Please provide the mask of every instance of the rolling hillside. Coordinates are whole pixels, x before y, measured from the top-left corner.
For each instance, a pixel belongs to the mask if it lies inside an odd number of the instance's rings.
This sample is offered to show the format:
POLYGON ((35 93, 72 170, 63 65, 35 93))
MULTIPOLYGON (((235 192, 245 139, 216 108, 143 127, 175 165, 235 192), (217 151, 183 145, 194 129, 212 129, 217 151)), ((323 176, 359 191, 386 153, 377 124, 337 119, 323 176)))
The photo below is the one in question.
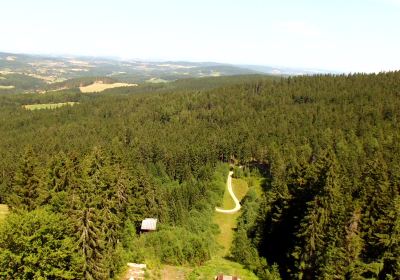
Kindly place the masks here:
POLYGON ((49 56, 4 53, 0 52, 0 93, 45 92, 51 90, 56 90, 74 88, 99 80, 109 83, 148 84, 161 84, 183 79, 246 75, 271 75, 279 77, 284 76, 323 73, 322 71, 251 65, 237 65, 208 62, 166 61, 123 60, 115 58, 49 56))

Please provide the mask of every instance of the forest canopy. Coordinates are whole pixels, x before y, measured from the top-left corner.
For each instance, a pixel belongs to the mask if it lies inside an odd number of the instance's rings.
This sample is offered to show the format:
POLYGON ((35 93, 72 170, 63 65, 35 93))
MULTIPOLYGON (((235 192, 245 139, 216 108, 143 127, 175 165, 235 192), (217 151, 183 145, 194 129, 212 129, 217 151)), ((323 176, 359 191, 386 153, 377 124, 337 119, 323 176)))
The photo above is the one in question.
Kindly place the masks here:
POLYGON ((216 249, 214 237, 219 230, 212 222, 213 209, 221 201, 229 162, 235 162, 247 169, 259 172, 265 178, 261 197, 251 193, 246 196, 230 256, 264 279, 400 279, 400 71, 379 74, 321 75, 275 79, 251 78, 215 86, 215 80, 203 89, 192 88, 184 82, 168 90, 128 93, 115 89, 109 94, 90 96, 71 90, 47 95, 0 95, 0 203, 9 205, 12 213, 0 227, 0 276, 6 279, 110 279, 115 277, 127 261, 142 261, 145 256, 161 263, 200 265, 211 258, 216 249), (21 105, 51 101, 64 102, 74 101, 80 104, 51 110, 27 111, 21 105), (162 226, 157 233, 143 237, 137 235, 140 222, 145 217, 156 217, 162 226), (44 260, 49 264, 46 268, 37 269, 44 260))

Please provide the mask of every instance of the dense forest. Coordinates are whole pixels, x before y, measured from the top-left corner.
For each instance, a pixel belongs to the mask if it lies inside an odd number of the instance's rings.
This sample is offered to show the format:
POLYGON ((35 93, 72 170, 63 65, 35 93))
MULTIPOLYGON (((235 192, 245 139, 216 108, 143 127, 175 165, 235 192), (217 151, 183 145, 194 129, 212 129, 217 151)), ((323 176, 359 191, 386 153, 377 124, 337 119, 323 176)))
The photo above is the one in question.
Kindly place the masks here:
POLYGON ((213 208, 220 203, 230 162, 238 163, 251 172, 257 172, 264 177, 262 197, 250 191, 245 198, 230 257, 256 273, 260 279, 400 279, 400 71, 380 74, 322 75, 274 79, 255 77, 222 83, 192 87, 188 81, 167 90, 114 89, 102 95, 86 95, 73 90, 41 95, 0 95, 0 202, 10 205, 11 213, 0 227, 0 278, 6 279, 114 279, 128 261, 138 262, 149 259, 156 263, 200 265, 209 260, 217 249, 214 237, 219 228, 212 223, 213 208), (24 104, 75 101, 78 105, 51 110, 28 111, 22 108, 24 104), (159 232, 138 236, 140 221, 147 217, 156 217, 160 224, 159 232))

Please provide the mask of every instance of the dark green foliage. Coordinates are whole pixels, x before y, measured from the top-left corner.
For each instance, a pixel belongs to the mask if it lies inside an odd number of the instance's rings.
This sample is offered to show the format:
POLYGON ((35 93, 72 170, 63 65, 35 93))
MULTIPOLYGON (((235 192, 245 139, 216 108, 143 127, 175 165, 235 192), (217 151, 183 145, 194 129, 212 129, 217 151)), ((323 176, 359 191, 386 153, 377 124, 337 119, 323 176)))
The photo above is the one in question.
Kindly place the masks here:
POLYGON ((212 248, 204 244, 206 235, 211 241, 215 229, 211 223, 211 215, 222 194, 226 173, 216 180, 213 175, 220 162, 237 161, 245 170, 250 166, 258 166, 265 179, 262 197, 257 199, 250 194, 246 199, 231 255, 266 280, 276 276, 278 268, 283 279, 361 279, 366 278, 399 279, 400 98, 400 72, 354 75, 299 77, 276 80, 252 77, 241 83, 225 82, 217 89, 214 80, 207 80, 209 90, 200 90, 188 80, 178 87, 158 86, 155 93, 148 93, 153 89, 114 89, 112 94, 97 96, 63 93, 45 96, 0 96, 0 169, 1 201, 9 201, 14 210, 33 209, 47 205, 51 210, 71 219, 74 232, 71 236, 85 259, 85 278, 113 278, 127 256, 132 260, 142 260, 141 252, 146 244, 161 256, 159 261, 173 263, 201 263, 212 255, 212 248), (162 233, 133 239, 138 248, 130 247, 126 232, 133 227, 137 230, 144 217, 158 217, 162 233), (56 110, 31 112, 20 108, 24 103, 70 98, 81 104, 56 110), (197 246, 184 248, 190 242, 197 246))
POLYGON ((42 185, 40 179, 40 172, 37 159, 31 147, 28 147, 22 156, 22 160, 20 165, 16 172, 12 182, 13 195, 11 196, 10 201, 11 206, 17 208, 27 210, 29 211, 35 209, 39 204, 39 198, 41 193, 42 185))
POLYGON ((232 247, 230 253, 230 257, 234 260, 243 264, 247 268, 255 272, 260 279, 271 280, 276 280, 281 279, 277 265, 268 265, 266 259, 260 256, 255 245, 252 241, 254 237, 254 232, 253 228, 258 217, 260 202, 255 191, 251 188, 248 193, 242 201, 242 214, 238 220, 238 229, 235 233, 232 247))
POLYGON ((12 214, 0 228, 0 275, 2 279, 74 279, 81 278, 82 262, 80 255, 77 251, 76 242, 71 236, 73 231, 69 220, 66 220, 62 215, 53 213, 43 209, 39 209, 31 212, 27 212, 23 211, 17 214, 12 214))
POLYGON ((191 232, 187 229, 179 228, 170 229, 166 228, 159 231, 153 234, 149 234, 143 237, 144 241, 143 251, 143 255, 150 254, 144 250, 152 250, 152 253, 162 262, 173 265, 189 264, 196 265, 200 265, 211 258, 212 254, 215 250, 215 245, 210 240, 210 233, 197 234, 191 232))

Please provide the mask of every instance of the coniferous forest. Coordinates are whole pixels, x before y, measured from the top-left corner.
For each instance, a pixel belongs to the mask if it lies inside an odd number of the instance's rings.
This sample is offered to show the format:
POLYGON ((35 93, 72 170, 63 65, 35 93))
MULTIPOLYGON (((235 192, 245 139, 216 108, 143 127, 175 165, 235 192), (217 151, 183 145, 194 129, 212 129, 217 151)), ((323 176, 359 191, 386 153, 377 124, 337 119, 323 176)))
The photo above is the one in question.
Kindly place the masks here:
POLYGON ((230 162, 242 166, 246 172, 257 174, 263 178, 262 195, 249 191, 242 203, 242 208, 230 253, 231 259, 242 264, 262 279, 400 279, 400 71, 376 74, 323 75, 276 78, 250 77, 209 85, 190 87, 190 83, 164 90, 113 89, 103 94, 82 94, 76 89, 44 94, 0 94, 0 204, 8 204, 11 212, 0 226, 0 279, 115 279, 128 262, 143 262, 145 258, 164 264, 200 266, 210 259, 218 249, 215 239, 218 229, 211 219, 222 198, 230 162), (139 237, 140 221, 148 217, 156 217, 160 224, 157 232, 139 237), (51 110, 25 110, 23 104, 69 102, 80 103, 51 110))

